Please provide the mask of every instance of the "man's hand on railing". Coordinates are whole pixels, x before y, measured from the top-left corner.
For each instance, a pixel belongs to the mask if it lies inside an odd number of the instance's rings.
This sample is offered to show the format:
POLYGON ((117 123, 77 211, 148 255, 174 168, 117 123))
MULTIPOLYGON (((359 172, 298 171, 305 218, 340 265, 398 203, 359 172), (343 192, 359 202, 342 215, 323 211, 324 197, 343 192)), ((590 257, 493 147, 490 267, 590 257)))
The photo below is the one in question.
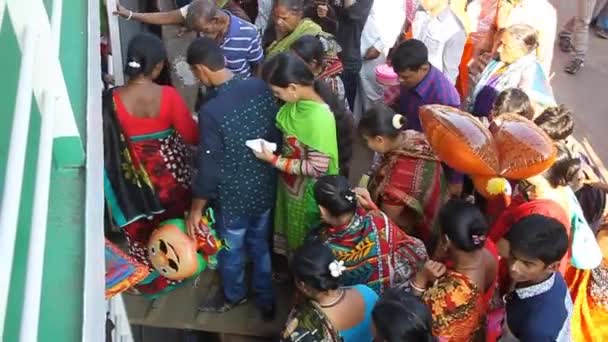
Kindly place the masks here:
POLYGON ((181 25, 185 24, 185 13, 183 13, 184 8, 177 9, 161 12, 153 12, 141 13, 130 10, 120 4, 119 0, 117 0, 116 9, 113 13, 115 16, 119 16, 128 20, 134 20, 145 24, 158 25, 181 25))
POLYGON ((114 15, 119 16, 126 19, 130 19, 130 15, 131 17, 133 13, 134 12, 130 10, 123 6, 117 1, 116 4, 116 10, 114 11, 113 12, 114 15))

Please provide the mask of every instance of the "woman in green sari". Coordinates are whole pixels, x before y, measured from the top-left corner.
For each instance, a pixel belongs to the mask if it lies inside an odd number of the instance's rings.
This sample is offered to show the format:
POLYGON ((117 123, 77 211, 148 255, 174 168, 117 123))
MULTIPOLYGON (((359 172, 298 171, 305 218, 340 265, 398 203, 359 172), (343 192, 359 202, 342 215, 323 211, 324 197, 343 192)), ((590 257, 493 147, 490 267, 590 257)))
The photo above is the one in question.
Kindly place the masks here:
POLYGON ((316 81, 310 68, 298 57, 290 52, 278 55, 266 64, 263 69, 263 77, 270 85, 275 95, 285 103, 281 108, 277 116, 277 125, 283 134, 283 147, 278 156, 267 150, 255 154, 258 158, 273 164, 280 171, 274 225, 274 249, 277 254, 286 255, 302 244, 310 229, 319 224, 319 210, 314 199, 313 188, 316 179, 324 175, 336 175, 342 172, 347 172, 351 156, 352 134, 352 124, 342 102, 338 101, 329 88, 322 81, 316 81))
POLYGON ((293 43, 303 36, 307 35, 316 36, 323 33, 322 27, 309 18, 304 18, 305 5, 303 0, 275 0, 272 12, 272 21, 264 35, 265 57, 270 58, 280 53, 287 52, 293 43))

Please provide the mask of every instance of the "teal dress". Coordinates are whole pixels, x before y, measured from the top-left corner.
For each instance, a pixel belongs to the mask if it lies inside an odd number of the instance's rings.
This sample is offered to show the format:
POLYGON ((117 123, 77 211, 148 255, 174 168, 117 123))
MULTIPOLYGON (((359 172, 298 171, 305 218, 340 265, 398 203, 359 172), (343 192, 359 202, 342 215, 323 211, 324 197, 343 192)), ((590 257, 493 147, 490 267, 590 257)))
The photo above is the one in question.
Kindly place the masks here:
POLYGON ((344 342, 371 342, 373 339, 371 327, 372 323, 372 311, 378 299, 378 294, 366 285, 354 285, 352 288, 358 291, 363 298, 365 303, 365 315, 363 320, 357 325, 346 330, 338 332, 344 342))

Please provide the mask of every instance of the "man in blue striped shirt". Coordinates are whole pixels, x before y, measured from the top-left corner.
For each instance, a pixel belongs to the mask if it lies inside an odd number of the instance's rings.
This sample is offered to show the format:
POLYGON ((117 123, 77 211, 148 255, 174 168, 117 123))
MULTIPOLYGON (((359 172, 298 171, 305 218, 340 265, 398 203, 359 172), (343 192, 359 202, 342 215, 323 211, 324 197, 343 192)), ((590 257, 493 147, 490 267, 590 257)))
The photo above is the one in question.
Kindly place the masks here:
POLYGON ((264 57, 261 45, 261 39, 256 27, 252 24, 245 21, 233 15, 226 11, 219 10, 213 2, 205 0, 198 0, 191 3, 188 7, 186 18, 186 22, 187 26, 209 38, 214 39, 223 51, 225 59, 226 67, 235 74, 244 77, 249 77, 256 72, 257 68, 262 62, 264 57))
POLYGON ((262 62, 264 58, 260 35, 254 25, 233 14, 227 10, 223 10, 218 7, 215 1, 205 0, 195 0, 191 4, 175 10, 166 12, 144 13, 135 13, 118 4, 116 14, 122 17, 149 24, 166 25, 181 25, 185 24, 191 29, 203 35, 212 39, 222 48, 227 68, 235 74, 245 79, 256 73, 257 68, 262 62))

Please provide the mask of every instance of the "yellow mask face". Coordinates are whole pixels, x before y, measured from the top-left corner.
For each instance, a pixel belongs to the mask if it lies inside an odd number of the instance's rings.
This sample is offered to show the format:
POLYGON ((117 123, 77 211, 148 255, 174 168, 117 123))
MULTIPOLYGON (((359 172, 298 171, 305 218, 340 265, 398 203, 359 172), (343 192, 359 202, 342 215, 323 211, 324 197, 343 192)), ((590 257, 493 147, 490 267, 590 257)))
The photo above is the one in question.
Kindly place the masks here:
POLYGON ((152 234, 148 243, 148 255, 151 262, 155 269, 163 276, 172 280, 182 280, 193 276, 199 268, 200 259, 197 253, 196 243, 176 225, 170 223, 157 228, 152 234))

